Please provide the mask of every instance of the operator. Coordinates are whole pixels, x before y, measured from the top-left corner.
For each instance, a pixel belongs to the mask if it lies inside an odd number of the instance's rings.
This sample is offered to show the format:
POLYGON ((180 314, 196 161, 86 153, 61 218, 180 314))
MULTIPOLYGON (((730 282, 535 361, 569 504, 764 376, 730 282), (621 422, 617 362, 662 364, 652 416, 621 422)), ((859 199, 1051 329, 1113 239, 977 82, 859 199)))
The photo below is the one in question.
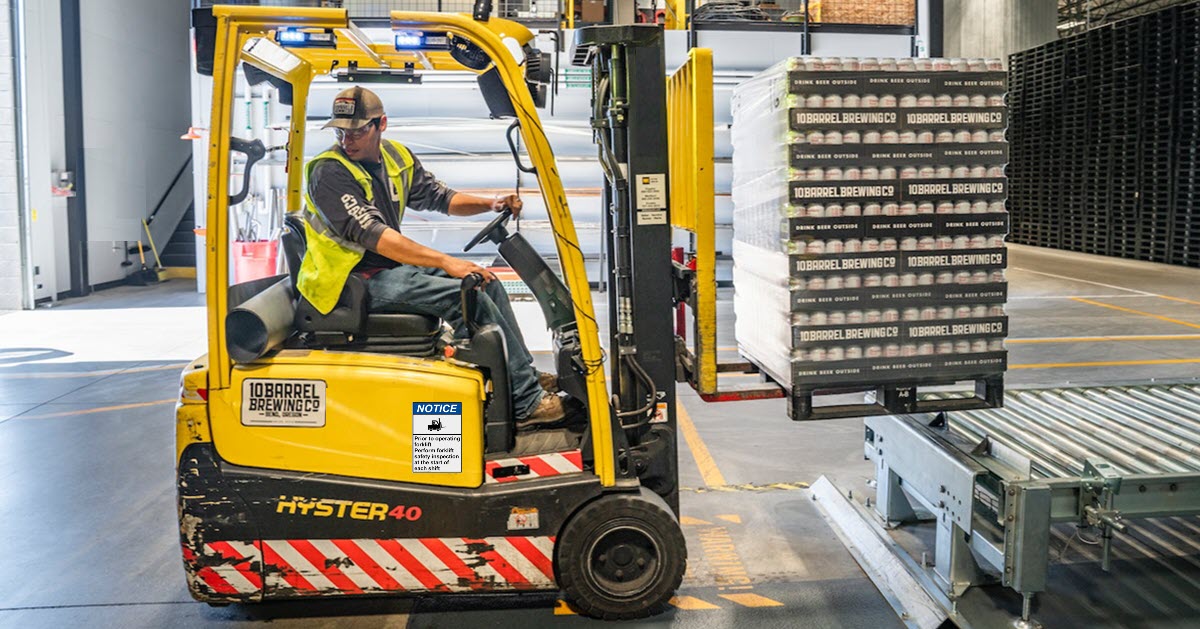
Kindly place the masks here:
POLYGON ((419 244, 400 233, 400 226, 406 207, 421 211, 435 211, 454 216, 470 216, 509 209, 518 217, 524 204, 516 194, 491 200, 455 191, 426 171, 413 153, 400 143, 382 138, 389 122, 377 94, 358 86, 339 92, 333 102, 332 117, 322 128, 333 128, 339 142, 307 163, 306 227, 307 249, 298 275, 297 288, 322 314, 334 308, 350 272, 363 276, 370 295, 370 311, 436 315, 451 324, 460 338, 468 334, 460 301, 460 279, 474 272, 484 277, 484 289, 478 297, 477 323, 499 325, 506 339, 513 405, 518 426, 552 423, 565 418, 554 375, 536 371, 503 286, 488 269, 419 244))

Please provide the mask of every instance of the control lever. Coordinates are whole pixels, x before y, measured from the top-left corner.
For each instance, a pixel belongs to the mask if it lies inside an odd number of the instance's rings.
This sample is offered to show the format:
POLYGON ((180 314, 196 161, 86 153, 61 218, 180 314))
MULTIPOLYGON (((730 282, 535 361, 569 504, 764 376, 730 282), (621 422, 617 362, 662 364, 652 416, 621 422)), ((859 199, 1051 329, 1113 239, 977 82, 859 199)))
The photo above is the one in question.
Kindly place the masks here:
POLYGON ((476 317, 478 309, 478 292, 483 285, 484 279, 480 273, 470 273, 462 279, 460 291, 460 304, 466 326, 471 336, 475 334, 479 327, 476 317))
POLYGON ((243 153, 247 159, 243 174, 241 191, 229 197, 228 206, 234 206, 243 202, 249 193, 252 167, 267 154, 267 150, 262 141, 257 139, 250 141, 235 137, 230 137, 230 150, 243 153))

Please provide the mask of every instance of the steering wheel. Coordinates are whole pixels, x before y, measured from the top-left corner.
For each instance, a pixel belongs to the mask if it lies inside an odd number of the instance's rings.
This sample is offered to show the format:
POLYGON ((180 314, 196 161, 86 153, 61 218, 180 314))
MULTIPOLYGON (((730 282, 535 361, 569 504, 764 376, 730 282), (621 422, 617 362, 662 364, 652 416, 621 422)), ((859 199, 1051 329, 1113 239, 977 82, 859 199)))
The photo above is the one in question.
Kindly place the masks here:
POLYGON ((486 239, 498 242, 493 236, 493 233, 504 226, 513 215, 511 208, 506 208, 466 244, 463 250, 465 252, 469 251, 486 239))

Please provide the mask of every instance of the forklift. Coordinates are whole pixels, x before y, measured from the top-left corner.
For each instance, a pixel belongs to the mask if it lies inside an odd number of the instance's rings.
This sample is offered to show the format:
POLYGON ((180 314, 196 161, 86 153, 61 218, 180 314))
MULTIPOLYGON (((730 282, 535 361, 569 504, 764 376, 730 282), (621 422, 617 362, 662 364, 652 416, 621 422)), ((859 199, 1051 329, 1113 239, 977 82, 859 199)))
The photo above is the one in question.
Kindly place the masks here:
POLYGON ((578 612, 607 620, 645 617, 664 610, 686 571, 686 548, 679 522, 675 400, 676 350, 672 327, 674 279, 667 205, 667 132, 662 31, 658 26, 592 27, 578 30, 574 61, 592 67, 594 133, 605 175, 606 277, 610 292, 608 353, 602 348, 582 252, 554 157, 535 108, 544 106, 551 68, 527 27, 490 15, 490 0, 478 0, 471 15, 398 11, 390 13, 391 42, 380 44, 349 20, 345 9, 218 5, 193 11, 197 70, 212 77, 206 208, 207 353, 184 368, 176 411, 178 511, 183 561, 191 596, 212 605, 333 596, 559 591, 578 612), (518 430, 514 418, 501 329, 472 322, 480 277, 468 275, 460 289, 470 337, 456 340, 443 320, 421 314, 371 314, 365 284, 352 275, 332 312, 321 313, 294 290, 303 250, 304 149, 313 81, 419 83, 424 73, 473 72, 493 117, 512 121, 507 138, 518 168, 537 177, 553 231, 562 279, 501 213, 465 245, 492 242, 537 299, 554 340, 554 368, 574 414, 560 425, 518 430), (247 198, 251 168, 265 156, 286 153, 288 218, 282 241, 290 272, 250 282, 231 283, 230 247, 231 209, 247 198), (292 110, 286 145, 276 148, 232 136, 235 78, 239 67, 251 84, 269 83, 292 110), (513 134, 518 132, 530 164, 523 164, 513 134), (241 190, 231 185, 240 168, 241 190))

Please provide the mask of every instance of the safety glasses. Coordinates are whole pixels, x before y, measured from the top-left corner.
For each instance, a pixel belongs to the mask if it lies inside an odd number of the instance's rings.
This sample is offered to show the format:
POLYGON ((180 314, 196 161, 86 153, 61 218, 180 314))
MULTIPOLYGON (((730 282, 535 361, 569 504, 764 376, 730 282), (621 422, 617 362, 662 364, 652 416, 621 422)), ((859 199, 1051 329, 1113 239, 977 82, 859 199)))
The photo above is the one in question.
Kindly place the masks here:
POLYGON ((372 128, 378 125, 378 119, 373 119, 365 125, 357 129, 351 130, 347 130, 339 128, 335 128, 335 135, 339 141, 349 140, 352 141, 357 141, 365 137, 372 128))

